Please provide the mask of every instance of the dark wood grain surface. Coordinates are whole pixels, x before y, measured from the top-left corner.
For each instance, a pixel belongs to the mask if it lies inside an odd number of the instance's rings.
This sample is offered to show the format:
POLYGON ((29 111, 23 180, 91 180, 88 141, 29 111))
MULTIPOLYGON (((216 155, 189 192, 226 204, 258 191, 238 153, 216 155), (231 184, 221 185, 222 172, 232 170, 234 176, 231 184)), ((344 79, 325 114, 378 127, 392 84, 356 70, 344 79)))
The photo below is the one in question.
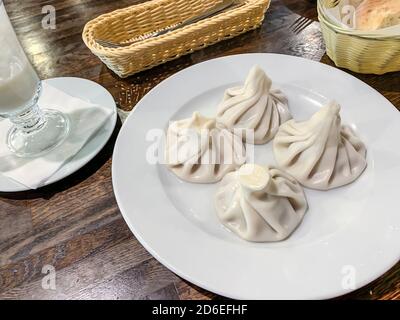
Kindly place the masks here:
MULTIPOLYGON (((116 137, 120 127, 120 123, 109 142, 96 158, 78 172, 60 182, 35 191, 10 194, 0 193, 0 299, 222 299, 179 278, 155 260, 138 242, 129 230, 120 213, 113 194, 111 178, 111 157, 116 137), (56 270, 56 290, 46 290, 42 288, 42 267, 51 264, 56 270)), ((274 52, 299 56, 333 65, 332 61, 325 55, 325 49, 316 15, 316 0, 273 0, 263 26, 259 29, 213 46, 126 79, 120 79, 111 72, 86 48, 81 39, 81 33, 85 23, 100 14, 139 2, 134 0, 109 1, 105 0, 4 0, 5 4, 21 42, 42 78, 65 76, 75 76, 90 79, 106 87, 112 94, 121 109, 128 111, 155 85, 172 74, 198 62, 226 55, 251 52, 274 52), (41 27, 42 5, 56 6, 56 30, 46 30, 41 27)), ((384 275, 369 285, 341 298, 376 299, 400 299, 400 263, 384 275)), ((400 72, 382 76, 353 74, 375 88, 400 109, 400 72)))

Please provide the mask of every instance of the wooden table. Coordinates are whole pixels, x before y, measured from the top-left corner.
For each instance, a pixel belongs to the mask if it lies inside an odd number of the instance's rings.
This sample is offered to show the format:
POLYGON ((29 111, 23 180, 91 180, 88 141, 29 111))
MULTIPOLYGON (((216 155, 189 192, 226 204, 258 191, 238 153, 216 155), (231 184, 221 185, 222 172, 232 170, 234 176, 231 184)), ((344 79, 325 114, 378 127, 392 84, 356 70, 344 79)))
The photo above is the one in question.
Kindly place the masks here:
MULTIPOLYGON (((113 194, 111 178, 111 157, 115 140, 121 125, 119 124, 109 142, 96 158, 79 171, 61 182, 33 191, 11 194, 0 194, 0 299, 215 299, 222 298, 182 280, 159 263, 141 246, 129 230, 120 213, 113 194), (51 264, 56 270, 56 290, 46 290, 42 288, 42 267, 51 264)), ((262 27, 256 30, 123 80, 112 73, 86 48, 81 39, 81 33, 85 23, 99 14, 140 2, 136 0, 51 0, 56 9, 56 30, 46 30, 41 28, 42 6, 50 2, 46 0, 4 0, 13 24, 23 45, 42 78, 65 76, 75 76, 90 79, 106 87, 112 94, 121 109, 130 110, 155 85, 172 74, 198 62, 221 56, 249 52, 274 52, 300 56, 332 65, 332 61, 325 55, 325 49, 316 15, 316 0, 273 0, 262 27)), ((400 299, 400 263, 381 277, 380 279, 342 298, 379 299, 400 299)), ((382 76, 368 75, 354 75, 376 89, 391 101, 396 107, 400 109, 400 72, 382 76)))

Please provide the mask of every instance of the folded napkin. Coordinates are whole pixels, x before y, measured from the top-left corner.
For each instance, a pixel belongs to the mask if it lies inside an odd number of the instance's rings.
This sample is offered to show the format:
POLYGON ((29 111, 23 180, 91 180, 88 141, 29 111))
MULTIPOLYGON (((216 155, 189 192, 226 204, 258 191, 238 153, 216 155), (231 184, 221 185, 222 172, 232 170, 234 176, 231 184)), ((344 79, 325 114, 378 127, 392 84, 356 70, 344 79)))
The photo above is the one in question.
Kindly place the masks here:
POLYGON ((39 100, 39 106, 43 109, 51 109, 61 111, 69 117, 70 123, 70 133, 64 142, 59 146, 48 153, 37 158, 20 158, 15 156, 8 148, 5 142, 8 131, 11 126, 11 121, 0 121, 0 155, 0 174, 1 174, 22 184, 31 189, 36 189, 41 186, 63 166, 71 160, 108 120, 114 112, 114 111, 99 105, 91 103, 69 95, 50 85, 43 81, 42 95, 39 100))

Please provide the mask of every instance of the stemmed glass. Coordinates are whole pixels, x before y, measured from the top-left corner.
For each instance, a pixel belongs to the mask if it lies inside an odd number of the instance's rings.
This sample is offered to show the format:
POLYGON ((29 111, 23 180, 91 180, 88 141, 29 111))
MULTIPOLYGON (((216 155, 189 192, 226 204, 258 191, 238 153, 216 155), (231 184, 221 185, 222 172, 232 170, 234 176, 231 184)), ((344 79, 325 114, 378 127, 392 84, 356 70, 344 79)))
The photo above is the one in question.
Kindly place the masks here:
POLYGON ((13 125, 8 134, 7 143, 10 150, 16 155, 20 157, 36 157, 44 154, 62 143, 68 135, 69 129, 69 124, 68 117, 59 111, 51 110, 41 110, 37 103, 41 94, 42 84, 37 74, 25 54, 17 38, 9 19, 3 3, 0 1, 0 113, 0 117, 7 118, 11 121, 13 125))

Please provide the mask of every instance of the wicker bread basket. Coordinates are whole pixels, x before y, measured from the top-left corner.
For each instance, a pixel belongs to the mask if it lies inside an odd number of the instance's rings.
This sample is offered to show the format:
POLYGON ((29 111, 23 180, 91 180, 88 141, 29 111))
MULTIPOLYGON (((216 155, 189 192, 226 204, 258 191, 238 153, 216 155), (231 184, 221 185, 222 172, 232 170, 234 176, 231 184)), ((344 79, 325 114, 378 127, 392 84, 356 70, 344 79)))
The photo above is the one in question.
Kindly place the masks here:
POLYGON ((400 70, 400 36, 376 37, 357 34, 357 30, 345 30, 331 23, 325 16, 321 8, 331 2, 330 0, 318 0, 318 15, 324 40, 326 44, 327 54, 334 62, 338 67, 342 67, 358 73, 365 73, 382 74, 400 70))
POLYGON ((190 18, 201 14, 222 0, 154 0, 104 14, 87 23, 83 32, 83 40, 90 50, 96 55, 112 70, 121 77, 125 77, 174 59, 223 40, 234 37, 240 34, 260 26, 263 21, 265 13, 270 4, 270 0, 246 0, 244 5, 224 12, 218 15, 197 22, 160 36, 143 40, 126 47, 111 48, 100 45, 94 39, 100 39, 118 43, 122 43, 141 35, 156 31, 182 22, 190 18))

